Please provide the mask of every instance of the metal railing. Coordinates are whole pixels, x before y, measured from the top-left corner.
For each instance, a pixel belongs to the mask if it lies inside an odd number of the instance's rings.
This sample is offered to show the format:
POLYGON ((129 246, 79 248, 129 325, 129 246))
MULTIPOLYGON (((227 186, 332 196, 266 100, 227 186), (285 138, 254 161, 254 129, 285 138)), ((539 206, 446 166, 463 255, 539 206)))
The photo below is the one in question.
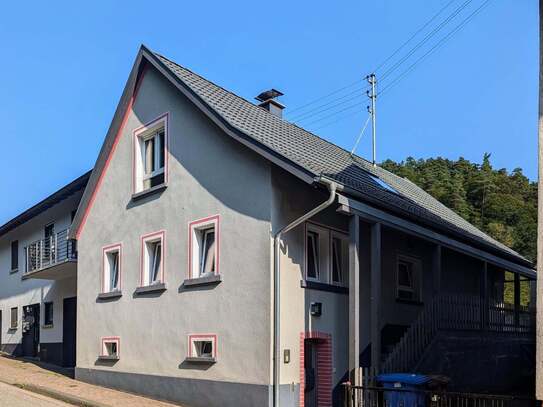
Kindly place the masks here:
POLYGON ((385 360, 382 366, 382 372, 410 371, 420 359, 431 342, 440 330, 452 330, 463 331, 484 330, 489 332, 514 334, 520 336, 534 335, 535 331, 535 310, 529 307, 523 306, 516 308, 512 305, 503 302, 489 301, 486 306, 481 297, 475 296, 451 294, 443 294, 435 297, 423 310, 409 328, 385 360))
POLYGON ((505 395, 499 395, 466 393, 450 392, 442 390, 410 390, 403 388, 391 388, 364 386, 354 386, 349 383, 343 384, 345 390, 344 397, 345 407, 458 407, 541 407, 541 402, 534 399, 505 395))
POLYGON ((33 242, 25 247, 26 273, 36 271, 56 264, 68 260, 77 260, 77 253, 74 241, 68 239, 68 228, 46 238, 33 242))

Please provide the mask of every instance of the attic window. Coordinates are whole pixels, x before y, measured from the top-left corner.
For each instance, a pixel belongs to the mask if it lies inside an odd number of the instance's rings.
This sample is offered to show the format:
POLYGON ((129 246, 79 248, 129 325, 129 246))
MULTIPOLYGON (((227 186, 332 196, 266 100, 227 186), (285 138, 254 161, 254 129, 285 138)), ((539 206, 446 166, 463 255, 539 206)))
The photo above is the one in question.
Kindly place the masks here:
POLYGON ((392 187, 387 183, 379 178, 375 176, 372 175, 370 176, 375 183, 382 188, 388 191, 393 193, 398 194, 398 191, 392 187))
POLYGON ((141 192, 167 183, 167 177, 168 133, 168 128, 167 123, 168 115, 166 114, 134 131, 134 183, 133 187, 135 193, 141 192))

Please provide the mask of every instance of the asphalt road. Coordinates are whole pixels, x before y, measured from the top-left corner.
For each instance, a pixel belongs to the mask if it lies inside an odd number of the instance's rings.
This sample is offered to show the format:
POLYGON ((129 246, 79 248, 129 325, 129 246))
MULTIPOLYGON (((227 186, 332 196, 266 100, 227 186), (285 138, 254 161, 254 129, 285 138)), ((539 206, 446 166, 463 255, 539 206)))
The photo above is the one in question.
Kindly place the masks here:
POLYGON ((35 407, 73 407, 68 404, 34 393, 21 389, 17 387, 5 384, 0 382, 0 407, 26 407, 30 406, 35 407))

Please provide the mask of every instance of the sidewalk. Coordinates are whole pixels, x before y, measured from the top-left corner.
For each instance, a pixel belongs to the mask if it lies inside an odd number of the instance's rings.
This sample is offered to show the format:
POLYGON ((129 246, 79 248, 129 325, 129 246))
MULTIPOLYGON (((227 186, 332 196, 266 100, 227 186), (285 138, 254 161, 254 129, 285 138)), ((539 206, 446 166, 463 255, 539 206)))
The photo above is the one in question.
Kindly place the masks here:
POLYGON ((60 400, 67 403, 87 407, 133 407, 138 406, 161 407, 172 407, 176 405, 131 394, 77 381, 64 375, 45 368, 31 361, 16 359, 0 354, 0 382, 16 386, 20 388, 60 400))

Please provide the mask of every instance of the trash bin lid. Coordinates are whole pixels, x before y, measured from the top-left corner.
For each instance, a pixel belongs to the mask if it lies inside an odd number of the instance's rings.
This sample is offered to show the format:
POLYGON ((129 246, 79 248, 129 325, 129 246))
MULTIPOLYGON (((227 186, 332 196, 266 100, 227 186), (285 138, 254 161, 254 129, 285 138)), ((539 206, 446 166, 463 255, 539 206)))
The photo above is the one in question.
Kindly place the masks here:
POLYGON ((377 381, 384 383, 399 383, 407 385, 422 385, 426 384, 432 380, 432 378, 426 375, 406 373, 391 373, 389 374, 382 374, 377 376, 377 381))

